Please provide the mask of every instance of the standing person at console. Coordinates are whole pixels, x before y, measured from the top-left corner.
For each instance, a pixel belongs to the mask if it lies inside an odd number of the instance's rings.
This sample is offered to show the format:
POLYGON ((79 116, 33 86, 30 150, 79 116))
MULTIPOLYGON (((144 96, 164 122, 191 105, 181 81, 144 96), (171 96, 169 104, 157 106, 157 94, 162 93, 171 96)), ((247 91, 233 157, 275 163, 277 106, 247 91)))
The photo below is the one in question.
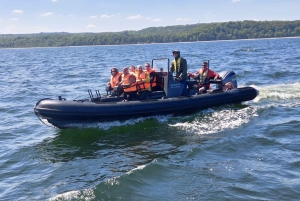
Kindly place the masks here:
POLYGON ((206 93, 206 92, 210 87, 209 79, 214 78, 212 79, 217 80, 219 78, 219 74, 213 71, 208 68, 208 63, 203 61, 202 66, 199 70, 197 70, 195 74, 188 73, 189 76, 195 79, 198 79, 199 81, 198 88, 199 86, 199 93, 206 93))
POLYGON ((149 72, 143 71, 142 65, 138 65, 137 67, 138 73, 136 74, 137 76, 136 80, 138 93, 139 95, 139 99, 142 100, 148 99, 150 96, 151 91, 150 84, 150 77, 148 73, 149 72))
POLYGON ((174 59, 170 68, 170 72, 172 73, 174 72, 176 73, 175 78, 175 80, 183 84, 184 85, 182 95, 188 96, 187 83, 186 81, 187 77, 187 60, 180 56, 180 51, 176 50, 175 50, 173 51, 172 51, 174 58, 174 59))
POLYGON ((124 67, 123 70, 122 81, 118 84, 123 88, 124 92, 124 98, 123 102, 126 102, 135 99, 136 93, 136 75, 134 73, 130 73, 128 68, 126 67, 124 67))

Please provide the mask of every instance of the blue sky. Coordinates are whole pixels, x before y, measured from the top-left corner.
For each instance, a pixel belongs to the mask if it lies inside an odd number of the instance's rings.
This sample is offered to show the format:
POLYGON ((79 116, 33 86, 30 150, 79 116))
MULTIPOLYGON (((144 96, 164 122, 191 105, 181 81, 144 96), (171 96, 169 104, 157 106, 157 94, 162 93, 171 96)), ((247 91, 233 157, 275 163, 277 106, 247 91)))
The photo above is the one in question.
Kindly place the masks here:
POLYGON ((187 0, 183 1, 159 0, 73 0, 0 0, 0 34, 10 34, 52 32, 70 32, 74 33, 83 32, 114 32, 128 30, 138 30, 149 27, 203 23, 232 21, 251 20, 263 21, 264 20, 300 20, 300 0, 187 0))

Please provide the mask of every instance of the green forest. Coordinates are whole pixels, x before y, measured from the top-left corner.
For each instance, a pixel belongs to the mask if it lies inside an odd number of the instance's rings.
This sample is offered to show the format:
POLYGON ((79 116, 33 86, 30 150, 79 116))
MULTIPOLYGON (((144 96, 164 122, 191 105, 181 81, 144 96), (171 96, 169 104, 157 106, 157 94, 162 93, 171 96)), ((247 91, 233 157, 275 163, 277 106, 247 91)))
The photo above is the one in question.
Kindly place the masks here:
POLYGON ((269 38, 282 37, 300 37, 300 20, 290 21, 256 21, 246 20, 244 21, 234 21, 215 23, 201 23, 195 24, 160 27, 151 27, 136 31, 109 32, 95 33, 70 33, 64 32, 48 33, 26 34, 0 34, 0 48, 12 48, 35 47, 50 47, 73 46, 106 45, 136 44, 159 43, 186 42, 201 41, 224 40, 247 39, 269 38))

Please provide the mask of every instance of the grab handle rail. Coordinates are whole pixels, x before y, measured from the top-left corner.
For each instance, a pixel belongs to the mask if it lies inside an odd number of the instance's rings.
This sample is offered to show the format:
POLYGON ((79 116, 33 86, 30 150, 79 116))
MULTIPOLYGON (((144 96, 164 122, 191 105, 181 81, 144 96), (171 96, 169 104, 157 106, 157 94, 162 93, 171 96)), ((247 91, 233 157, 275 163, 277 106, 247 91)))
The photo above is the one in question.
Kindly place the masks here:
POLYGON ((99 91, 100 90, 96 90, 96 95, 100 102, 102 102, 101 99, 101 95, 99 91))
POLYGON ((94 102, 94 99, 92 91, 89 89, 88 91, 91 101, 94 102))

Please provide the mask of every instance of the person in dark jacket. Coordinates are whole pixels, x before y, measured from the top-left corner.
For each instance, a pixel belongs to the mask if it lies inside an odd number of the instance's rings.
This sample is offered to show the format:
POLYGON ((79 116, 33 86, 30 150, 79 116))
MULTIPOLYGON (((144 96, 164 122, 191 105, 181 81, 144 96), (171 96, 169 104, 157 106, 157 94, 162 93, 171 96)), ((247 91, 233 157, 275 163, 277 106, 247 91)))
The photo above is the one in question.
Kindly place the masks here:
POLYGON ((183 90, 182 95, 188 96, 187 83, 186 81, 187 77, 187 60, 180 56, 180 51, 176 50, 175 50, 173 51, 172 51, 174 58, 174 59, 170 68, 170 72, 172 73, 175 72, 175 80, 183 84, 184 86, 183 90))

